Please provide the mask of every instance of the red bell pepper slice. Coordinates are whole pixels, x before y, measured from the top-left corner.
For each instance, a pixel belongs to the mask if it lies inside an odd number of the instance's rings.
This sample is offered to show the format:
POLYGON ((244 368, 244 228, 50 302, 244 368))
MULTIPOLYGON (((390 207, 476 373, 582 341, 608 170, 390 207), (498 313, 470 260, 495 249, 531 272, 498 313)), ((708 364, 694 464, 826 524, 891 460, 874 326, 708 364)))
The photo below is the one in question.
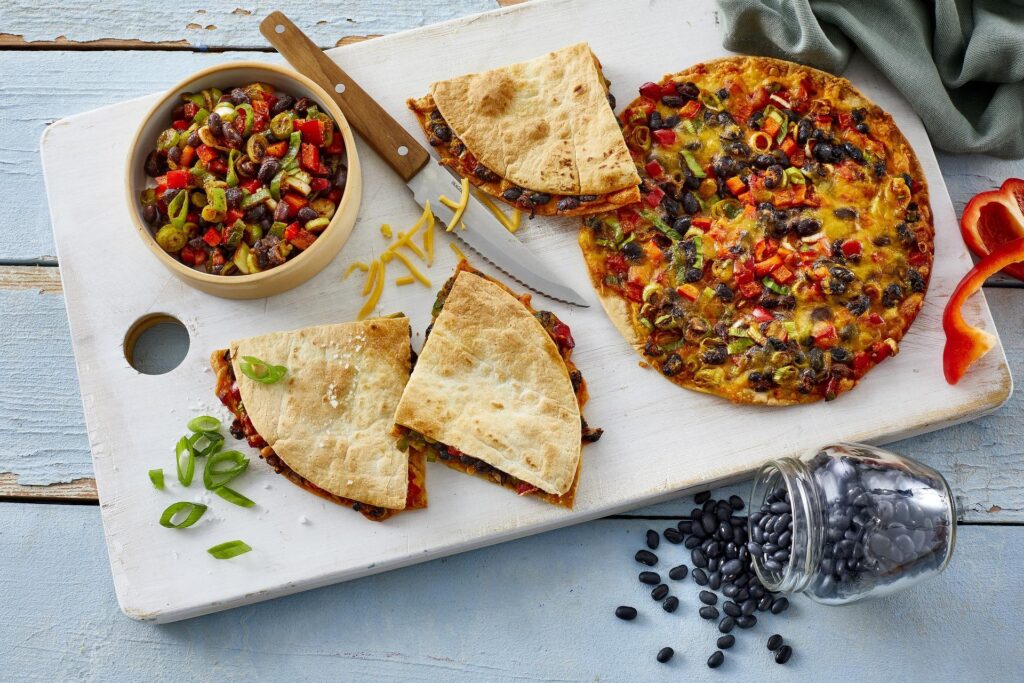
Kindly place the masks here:
POLYGON ((783 265, 780 257, 776 254, 762 261, 756 263, 754 267, 755 273, 757 276, 762 277, 772 272, 776 269, 783 265))
POLYGON ((690 100, 680 109, 679 114, 681 118, 688 119, 693 119, 700 111, 702 106, 699 100, 690 100))
POLYGON ((620 277, 624 275, 628 272, 629 266, 624 257, 620 254, 616 253, 607 257, 606 262, 606 266, 610 272, 620 277))
POLYGON ((333 187, 329 193, 327 198, 333 202, 337 205, 343 195, 343 190, 337 187, 333 187))
POLYGON ((651 82, 646 82, 639 87, 639 92, 642 96, 654 101, 659 101, 662 94, 661 88, 658 84, 651 82))
POLYGON ((206 259, 206 253, 204 250, 195 248, 190 245, 186 245, 179 253, 179 257, 183 263, 194 266, 204 263, 206 259))
MULTIPOLYGON (((673 130, 663 129, 659 129, 652 132, 651 134, 659 146, 668 146, 673 145, 676 141, 676 134, 673 130)), ((658 162, 650 162, 654 164, 658 162)))
POLYGON ((727 179, 725 185, 734 196, 738 196, 746 191, 746 186, 742 179, 738 176, 733 176, 727 179))
POLYGON ((321 167, 318 147, 312 144, 301 143, 300 160, 301 166, 306 170, 312 173, 318 173, 321 167))
POLYGON ((296 193, 290 192, 283 196, 283 200, 290 206, 292 210, 296 212, 308 204, 308 200, 304 197, 296 193))
POLYGON ((253 178, 243 182, 238 186, 250 194, 254 193, 263 186, 262 182, 255 178, 253 178))
POLYGON ((656 160, 651 160, 645 164, 645 170, 650 177, 655 178, 661 177, 664 173, 664 170, 660 163, 656 160))
POLYGON ((280 141, 280 142, 270 145, 266 148, 265 153, 268 156, 280 159, 280 158, 284 157, 288 149, 288 141, 280 141))
POLYGON ((184 119, 178 119, 173 121, 172 126, 175 130, 182 131, 188 128, 190 124, 184 119))
POLYGON ((575 343, 570 329, 565 323, 559 322, 553 326, 551 331, 555 341, 561 348, 568 349, 574 349, 575 343))
POLYGON ((323 145, 325 136, 324 129, 324 122, 318 119, 302 121, 298 126, 303 142, 317 146, 323 145))
MULTIPOLYGON (((969 201, 961 218, 961 232, 966 243, 973 253, 980 257, 985 257, 1001 244, 1024 237, 1024 179, 1010 178, 1005 181, 999 189, 980 193, 969 201)), ((1024 264, 1014 264, 1004 269, 1006 273, 1024 281, 1024 264)))
POLYGON ((625 285, 625 294, 628 299, 636 303, 642 303, 643 284, 637 281, 628 281, 625 285))
POLYGON ((284 235, 285 239, 299 249, 302 250, 308 249, 316 239, 315 235, 301 227, 296 221, 285 228, 284 235))
POLYGON ((344 152, 344 140, 339 130, 335 127, 332 134, 331 144, 326 147, 324 151, 328 154, 340 154, 344 152))
POLYGON ((769 311, 760 306, 755 306, 751 313, 755 320, 760 323, 773 321, 774 317, 769 311))
POLYGON ((763 288, 761 283, 752 281, 741 285, 739 289, 739 292, 742 298, 748 299, 752 299, 760 296, 763 288))
POLYGON ((183 169, 169 171, 166 176, 166 187, 172 189, 182 189, 188 186, 190 177, 190 171, 183 169))
POLYGON ((205 164, 209 163, 213 159, 217 157, 217 150, 202 143, 196 150, 196 153, 201 161, 205 164))
POLYGON ((693 284, 687 283, 675 288, 678 295, 690 301, 694 301, 699 297, 700 292, 693 284))
POLYGON ((208 171, 217 175, 227 175, 227 166, 226 161, 222 158, 219 157, 212 160, 206 165, 208 171))
POLYGON ((203 236, 203 241, 211 247, 217 247, 222 241, 222 237, 219 231, 215 227, 210 227, 203 236))
POLYGON ((963 318, 962 307, 965 301, 982 286, 987 278, 1009 265, 1024 263, 1024 238, 1005 243, 995 248, 969 271, 953 291, 943 315, 943 328, 946 335, 946 342, 943 354, 943 371, 948 384, 957 384, 971 365, 979 359, 995 345, 997 339, 987 332, 969 325, 963 318))
POLYGON ((186 145, 182 148, 182 152, 178 163, 182 167, 191 167, 195 157, 195 148, 190 145, 186 145))
POLYGON ((847 257, 858 256, 862 253, 862 244, 857 240, 850 239, 843 242, 841 246, 842 253, 847 257))
POLYGON ((657 207, 661 202, 666 193, 659 187, 656 186, 646 195, 645 200, 648 205, 652 207, 657 207))
POLYGON ((312 178, 310 182, 311 192, 320 192, 326 190, 330 187, 330 182, 325 178, 312 178))
POLYGON ((838 340, 838 336, 835 327, 831 322, 820 321, 815 323, 812 329, 812 334, 815 345, 821 348, 829 348, 835 345, 838 340))
POLYGON ((244 218, 244 212, 239 209, 229 209, 226 214, 224 222, 224 226, 233 226, 236 221, 244 218))
POLYGON ((198 107, 195 103, 191 102, 186 102, 183 107, 183 114, 184 118, 190 121, 194 118, 195 115, 198 111, 198 107))

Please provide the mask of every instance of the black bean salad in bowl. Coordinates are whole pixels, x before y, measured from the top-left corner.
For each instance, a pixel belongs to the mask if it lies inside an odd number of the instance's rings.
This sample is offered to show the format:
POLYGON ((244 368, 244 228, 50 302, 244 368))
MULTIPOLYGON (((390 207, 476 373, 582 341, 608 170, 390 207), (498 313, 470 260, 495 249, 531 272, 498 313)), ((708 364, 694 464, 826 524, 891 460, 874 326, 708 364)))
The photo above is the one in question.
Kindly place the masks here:
POLYGON ((343 195, 348 175, 344 140, 335 120, 306 97, 296 97, 261 81, 223 91, 214 87, 183 94, 143 164, 149 187, 141 192, 142 217, 161 249, 196 271, 216 275, 250 275, 280 266, 312 246, 329 225, 343 195))

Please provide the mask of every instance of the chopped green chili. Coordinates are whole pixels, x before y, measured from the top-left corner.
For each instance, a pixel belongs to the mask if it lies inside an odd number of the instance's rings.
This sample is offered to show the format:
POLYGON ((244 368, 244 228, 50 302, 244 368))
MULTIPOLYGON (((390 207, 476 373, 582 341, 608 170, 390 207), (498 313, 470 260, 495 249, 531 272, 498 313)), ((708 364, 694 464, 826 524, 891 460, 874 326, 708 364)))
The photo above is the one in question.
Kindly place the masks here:
POLYGON ((149 478, 156 489, 161 490, 165 489, 164 473, 162 469, 153 469, 148 472, 149 478))
POLYGON ((208 549, 208 553, 217 559, 230 559, 237 556, 251 551, 253 549, 241 540, 233 540, 212 547, 208 549))

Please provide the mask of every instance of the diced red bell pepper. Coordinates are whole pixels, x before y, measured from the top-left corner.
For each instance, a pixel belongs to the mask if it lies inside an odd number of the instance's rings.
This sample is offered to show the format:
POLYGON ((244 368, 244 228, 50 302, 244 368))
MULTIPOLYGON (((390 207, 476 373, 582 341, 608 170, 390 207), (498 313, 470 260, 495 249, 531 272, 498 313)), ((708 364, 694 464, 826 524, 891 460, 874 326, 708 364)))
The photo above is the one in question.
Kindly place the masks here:
POLYGON ((794 274, 787 266, 783 265, 773 271, 772 276, 778 283, 785 285, 792 281, 794 278, 794 274))
POLYGON ((662 94, 661 88, 658 84, 651 82, 646 82, 639 87, 639 92, 642 96, 654 101, 659 101, 662 94))
POLYGON ((869 324, 877 325, 881 325, 884 323, 884 319, 876 312, 872 312, 868 317, 869 324))
POLYGON ((244 218, 244 212, 239 209, 235 208, 236 209, 228 209, 225 216, 224 225, 229 226, 233 226, 236 221, 244 218))
POLYGON ((690 301, 695 301, 698 297, 700 292, 692 283, 686 283, 676 288, 676 293, 680 296, 690 301))
POLYGON ((300 164, 306 170, 312 173, 317 173, 320 169, 320 163, 319 148, 312 144, 302 143, 300 150, 300 164))
MULTIPOLYGON (((1024 237, 1024 179, 1010 178, 1005 181, 999 189, 980 193, 970 200, 965 209, 961 219, 961 230, 964 240, 973 253, 980 257, 985 257, 1000 245, 1016 239, 1024 237)), ((1024 264, 1012 264, 1005 268, 1005 273, 1024 281, 1024 264)))
POLYGON ((266 155, 276 158, 280 158, 284 157, 288 149, 288 145, 287 141, 281 141, 268 146, 265 151, 266 155))
POLYGON ((324 122, 319 119, 311 119, 299 123, 298 128, 301 133, 302 142, 314 145, 318 147, 323 145, 325 136, 324 129, 324 122))
POLYGON ((627 235, 633 232, 636 228, 640 219, 638 215, 632 209, 626 208, 621 208, 617 210, 617 217, 623 230, 627 235))
POLYGON ((652 207, 657 207, 665 195, 665 192, 660 187, 656 186, 646 194, 645 200, 648 205, 652 207))
POLYGON ((609 271, 614 274, 621 277, 627 273, 630 266, 621 254, 615 253, 607 257, 606 261, 606 265, 609 271))
POLYGON ((762 277, 772 272, 783 265, 780 257, 776 254, 762 261, 755 263, 754 270, 757 276, 762 277))
POLYGON ((217 157, 206 164, 207 170, 217 175, 227 175, 227 163, 223 158, 217 157))
POLYGON ((256 178, 252 178, 239 184, 242 189, 251 194, 254 193, 263 186, 262 182, 256 178))
POLYGON ((539 490, 534 486, 525 482, 520 481, 520 482, 516 484, 515 490, 518 495, 522 496, 531 494, 539 490))
POLYGON ((775 254, 778 250, 778 244, 774 239, 766 238, 758 240, 754 247, 754 255, 757 260, 763 260, 775 254))
POLYGON ((221 234, 215 227, 210 227, 203 236, 203 241, 211 247, 217 247, 223 240, 221 234))
POLYGON ((198 111, 198 107, 195 103, 191 102, 186 102, 183 107, 183 114, 184 118, 190 121, 194 118, 195 115, 198 111))
POLYGON ((264 95, 264 97, 252 98, 250 102, 255 114, 259 115, 268 116, 272 105, 269 98, 272 98, 276 104, 276 97, 264 95))
POLYGON ((664 170, 660 163, 656 160, 651 160, 645 164, 645 170, 650 177, 655 178, 661 177, 664 173, 664 170))
POLYGON ((885 342, 874 342, 869 348, 868 352, 872 361, 876 363, 880 362, 894 353, 893 349, 885 342))
POLYGON ((262 114, 257 113, 254 115, 253 132, 264 132, 269 126, 269 118, 262 114))
POLYGON ((627 298, 632 301, 638 303, 642 303, 643 284, 636 281, 628 281, 625 285, 625 293, 627 298))
POLYGON ((768 310, 760 306, 755 306, 751 313, 755 320, 760 323, 773 321, 774 317, 768 310))
POLYGON ((987 278, 1009 265, 1024 263, 1024 239, 1017 239, 997 246, 967 273, 954 290, 944 311, 943 318, 943 328, 946 335, 946 342, 943 354, 943 367, 946 380, 951 384, 958 383, 970 366, 990 350, 996 344, 996 338, 987 332, 968 324, 963 318, 962 307, 965 301, 982 286, 987 278))
POLYGON ((865 372, 871 365, 871 361, 869 353, 865 351, 855 353, 852 365, 854 371, 859 375, 865 372))
POLYGON ((821 348, 831 348, 838 340, 838 336, 832 323, 825 321, 817 321, 812 328, 812 335, 815 345, 821 348))
POLYGON ((168 189, 182 189, 188 186, 190 178, 190 174, 188 170, 182 169, 169 171, 166 176, 166 184, 168 189))
POLYGON ((566 324, 559 322, 552 327, 552 334, 557 344, 564 349, 573 349, 575 345, 570 329, 566 324))
POLYGON ((769 137, 774 138, 780 127, 780 122, 770 118, 766 118, 761 128, 762 131, 766 133, 769 137))
POLYGON ((736 261, 733 271, 737 284, 741 285, 753 282, 754 273, 749 259, 743 259, 736 261))
POLYGON ((850 239, 842 242, 841 249, 843 254, 848 257, 859 256, 862 252, 862 246, 859 240, 850 239))
POLYGON ((316 236, 299 225, 300 224, 296 222, 287 226, 284 232, 284 238, 298 249, 303 250, 308 249, 316 239, 316 236))
POLYGON ((677 94, 677 87, 675 81, 670 80, 660 85, 660 94, 663 96, 671 96, 677 94))
POLYGON ((330 187, 330 182, 325 178, 318 178, 312 178, 310 182, 310 187, 312 192, 320 192, 325 190, 330 187))
POLYGON ((173 121, 172 126, 175 130, 182 131, 188 128, 190 124, 184 119, 178 119, 173 121))
POLYGON ((200 248, 195 248, 190 245, 185 245, 179 253, 179 256, 182 262, 191 266, 199 265, 205 262, 206 258, 206 251, 200 248))
POLYGON ((328 199, 333 202, 337 205, 343 196, 343 192, 341 188, 333 187, 328 195, 328 199))
POLYGON ((308 205, 308 200, 303 196, 293 192, 289 192, 283 196, 283 200, 291 207, 292 211, 296 212, 300 209, 308 205))
POLYGON ((204 144, 202 144, 196 149, 196 153, 201 161, 205 164, 209 163, 213 159, 217 157, 218 153, 215 149, 204 144))
POLYGON ((711 220, 709 217, 701 216, 699 217, 694 217, 691 221, 691 226, 699 228, 705 231, 711 227, 711 220))
POLYGON ((679 111, 679 117, 686 119, 694 119, 700 111, 702 106, 700 102, 694 99, 687 102, 679 111))
POLYGON ((675 131, 668 129, 659 129, 650 133, 659 146, 672 146, 676 141, 677 137, 675 131))
POLYGON ((331 142, 324 150, 326 154, 340 154, 344 152, 344 140, 339 130, 335 127, 333 130, 331 142))
POLYGON ((763 288, 760 282, 751 281, 741 285, 739 288, 740 297, 747 299, 752 299, 760 296, 763 288))
POLYGON ((780 147, 782 151, 786 154, 786 156, 791 158, 798 148, 797 142, 791 138, 786 137, 783 141, 780 147))

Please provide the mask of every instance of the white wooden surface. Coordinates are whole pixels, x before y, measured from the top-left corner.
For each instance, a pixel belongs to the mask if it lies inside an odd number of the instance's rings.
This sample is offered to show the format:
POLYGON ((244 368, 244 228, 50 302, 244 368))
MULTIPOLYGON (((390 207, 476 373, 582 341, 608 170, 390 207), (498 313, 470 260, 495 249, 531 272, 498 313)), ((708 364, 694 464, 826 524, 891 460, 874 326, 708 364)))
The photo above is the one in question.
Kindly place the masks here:
MULTIPOLYGON (((926 306, 903 346, 903 353, 870 376, 859 389, 836 402, 776 411, 735 407, 714 398, 685 392, 643 369, 596 306, 585 312, 552 306, 572 327, 581 343, 576 356, 592 387, 587 419, 607 430, 604 440, 588 450, 576 510, 570 514, 435 467, 430 472, 431 509, 374 526, 279 481, 264 467, 249 475, 261 505, 258 512, 221 507, 193 530, 175 535, 170 560, 167 539, 153 523, 169 499, 143 487, 146 469, 169 462, 166 455, 190 413, 211 412, 210 374, 203 372, 209 351, 232 337, 353 317, 359 305, 356 282, 338 283, 348 259, 366 259, 384 246, 376 230, 380 222, 411 223, 417 213, 402 185, 368 153, 362 222, 340 258, 306 286, 264 302, 225 302, 200 295, 168 276, 135 239, 127 239, 121 191, 89 168, 119 167, 128 137, 151 100, 147 98, 59 122, 49 128, 42 145, 51 207, 116 587, 124 610, 135 618, 171 620, 349 578, 577 522, 668 496, 680 490, 743 474, 771 455, 797 454, 830 439, 880 439, 913 434, 980 414, 999 405, 1009 392, 1009 377, 1000 348, 992 352, 959 388, 947 387, 937 370, 942 338, 937 319, 946 295, 970 262, 953 227, 953 214, 922 127, 891 89, 861 63, 853 66, 850 77, 896 117, 920 155, 931 185, 938 232, 936 265, 926 306), (180 369, 159 377, 139 376, 120 357, 123 332, 141 315, 158 311, 178 315, 191 330, 192 348, 180 369), (241 536, 258 550, 230 563, 217 563, 202 555, 206 546, 241 536), (911 405, 895 390, 913 382, 921 397, 911 405), (112 243, 119 243, 120 268, 102 265, 112 243), (700 415, 676 431, 679 415, 700 415), (88 199, 96 209, 84 216, 79 207, 88 199), (298 526, 300 514, 315 520, 311 526, 298 526), (97 137, 111 143, 96 150, 97 137)), ((590 39, 623 102, 636 82, 720 53, 712 12, 689 13, 682 21, 694 39, 671 54, 652 55, 648 42, 678 36, 679 30, 644 3, 605 3, 601 10, 615 19, 600 26, 568 29, 563 21, 581 10, 579 2, 553 2, 516 8, 338 49, 334 56, 413 131, 416 125, 401 103, 434 79, 527 57, 578 39, 590 39), (451 45, 443 65, 430 60, 438 44, 451 45), (382 61, 380 56, 397 54, 404 59, 382 61)), ((528 233, 539 258, 558 266, 578 283, 587 282, 570 223, 539 224, 528 233)), ((392 289, 382 298, 381 311, 407 310, 417 330, 425 328, 433 292, 406 288, 401 301, 392 289)), ((439 285, 452 261, 445 253, 431 273, 439 285)), ((978 296, 973 309, 992 328, 984 302, 978 296)))

